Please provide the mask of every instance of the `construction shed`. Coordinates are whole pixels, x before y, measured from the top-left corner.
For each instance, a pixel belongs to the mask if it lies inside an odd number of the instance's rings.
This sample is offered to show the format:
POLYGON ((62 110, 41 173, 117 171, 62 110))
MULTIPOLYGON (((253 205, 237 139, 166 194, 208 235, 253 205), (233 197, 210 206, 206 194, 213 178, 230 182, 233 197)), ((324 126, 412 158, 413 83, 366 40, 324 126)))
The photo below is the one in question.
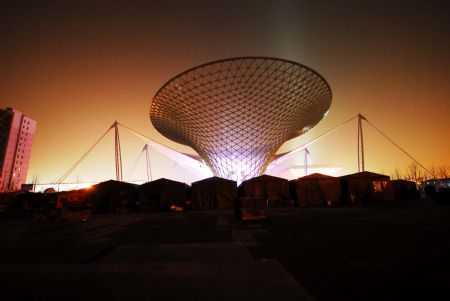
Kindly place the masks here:
POLYGON ((366 171, 340 177, 341 191, 341 203, 350 205, 363 204, 387 202, 393 202, 395 199, 390 178, 391 177, 381 174, 366 171))
POLYGON ((259 198, 263 198, 267 200, 268 207, 288 206, 292 206, 292 203, 289 191, 289 181, 283 178, 276 177, 267 175, 263 175, 242 182, 238 189, 238 194, 242 197, 259 198))
POLYGON ((398 201, 405 201, 417 199, 420 197, 417 187, 416 183, 413 181, 399 179, 395 180, 392 180, 391 182, 395 196, 395 200, 398 201))
POLYGON ((136 200, 136 185, 134 184, 113 180, 109 180, 104 182, 94 185, 87 190, 87 200, 92 203, 94 213, 119 212, 126 211, 134 208, 136 200))
POLYGON ((186 192, 189 186, 184 183, 179 182, 163 178, 142 184, 138 187, 139 203, 138 207, 141 209, 152 210, 170 210, 172 206, 185 207, 186 199, 186 192))
POLYGON ((302 207, 319 206, 327 207, 336 205, 339 203, 341 191, 340 182, 339 178, 317 173, 316 173, 290 181, 290 187, 291 195, 295 202, 297 204, 302 207))
POLYGON ((233 203, 237 196, 237 182, 230 180, 218 177, 211 177, 195 182, 191 183, 191 189, 192 209, 218 209, 233 208, 233 203))

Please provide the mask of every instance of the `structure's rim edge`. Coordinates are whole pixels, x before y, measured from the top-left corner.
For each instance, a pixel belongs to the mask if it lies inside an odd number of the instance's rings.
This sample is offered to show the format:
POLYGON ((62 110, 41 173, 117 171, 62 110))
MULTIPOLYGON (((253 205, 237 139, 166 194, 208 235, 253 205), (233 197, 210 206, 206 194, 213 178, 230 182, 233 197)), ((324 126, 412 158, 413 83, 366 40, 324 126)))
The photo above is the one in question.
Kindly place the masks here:
MULTIPOLYGON (((164 84, 155 94, 152 99, 152 103, 162 90, 174 80, 194 70, 202 68, 206 66, 224 62, 236 60, 249 59, 264 59, 268 60, 279 61, 293 64, 307 69, 311 71, 319 77, 326 85, 330 93, 330 99, 333 99, 333 95, 331 87, 325 78, 318 72, 310 67, 292 60, 285 59, 281 58, 266 56, 242 56, 238 57, 234 57, 212 61, 195 66, 188 69, 174 76, 164 83, 164 84)), ((151 106, 150 111, 151 113, 151 106)))

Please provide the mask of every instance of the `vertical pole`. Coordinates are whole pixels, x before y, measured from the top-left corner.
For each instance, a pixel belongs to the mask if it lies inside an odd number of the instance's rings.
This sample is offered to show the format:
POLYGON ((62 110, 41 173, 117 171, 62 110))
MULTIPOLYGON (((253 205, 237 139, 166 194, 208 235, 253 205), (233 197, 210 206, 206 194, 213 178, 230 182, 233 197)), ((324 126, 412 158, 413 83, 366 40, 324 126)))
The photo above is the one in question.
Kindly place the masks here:
POLYGON ((364 156, 364 152, 363 133, 362 124, 361 120, 366 120, 366 118, 362 115, 359 112, 358 117, 358 172, 364 172, 365 170, 364 156))
MULTIPOLYGON (((365 163, 364 148, 363 135, 363 131, 361 119, 360 120, 360 129, 361 139, 360 137, 361 145, 361 158, 362 172, 366 171, 365 170, 365 163)), ((362 119, 363 118, 362 115, 361 115, 362 119)))
POLYGON ((122 163, 121 154, 120 139, 119 135, 118 122, 116 121, 113 126, 114 126, 115 130, 115 155, 116 175, 116 180, 118 181, 122 181, 122 163))
POLYGON ((361 172, 360 165, 361 167, 360 160, 360 118, 360 114, 358 114, 358 118, 357 133, 357 154, 358 172, 361 172))
POLYGON ((304 161, 305 176, 309 175, 308 174, 308 163, 307 156, 310 154, 307 148, 305 148, 304 161))
POLYGON ((148 182, 152 181, 152 177, 150 161, 149 153, 148 148, 148 144, 146 144, 144 148, 145 149, 146 157, 146 169, 148 182))

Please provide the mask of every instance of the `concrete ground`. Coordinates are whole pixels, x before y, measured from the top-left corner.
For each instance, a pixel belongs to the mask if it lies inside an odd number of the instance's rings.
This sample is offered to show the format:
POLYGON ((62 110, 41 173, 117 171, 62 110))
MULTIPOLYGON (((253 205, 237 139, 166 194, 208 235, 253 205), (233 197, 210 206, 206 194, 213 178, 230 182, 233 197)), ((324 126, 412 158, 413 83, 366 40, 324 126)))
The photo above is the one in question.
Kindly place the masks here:
POLYGON ((418 300, 450 300, 450 206, 441 206, 423 202, 414 202, 393 207, 350 208, 273 208, 268 210, 268 217, 266 221, 243 223, 235 221, 231 210, 109 215, 96 216, 85 222, 47 222, 11 219, 0 220, 0 290, 7 300, 59 300, 63 299, 112 300, 154 299, 212 300, 418 300))

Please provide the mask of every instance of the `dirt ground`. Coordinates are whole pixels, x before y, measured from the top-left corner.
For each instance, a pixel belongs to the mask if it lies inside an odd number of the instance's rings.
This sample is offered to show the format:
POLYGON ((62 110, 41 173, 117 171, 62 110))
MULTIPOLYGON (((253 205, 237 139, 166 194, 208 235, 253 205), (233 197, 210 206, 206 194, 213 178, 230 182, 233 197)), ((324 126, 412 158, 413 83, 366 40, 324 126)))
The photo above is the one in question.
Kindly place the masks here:
MULTIPOLYGON (((33 221, 22 219, 0 219, 0 265, 58 265, 62 264, 89 265, 97 263, 122 246, 144 246, 180 244, 207 244, 236 242, 243 245, 254 259, 275 259, 308 293, 314 300, 450 300, 450 207, 421 201, 388 207, 330 208, 270 208, 265 221, 243 223, 234 220, 232 210, 204 211, 195 211, 176 213, 137 213, 97 215, 85 222, 33 221)), ((155 262, 160 257, 156 253, 155 262)))

